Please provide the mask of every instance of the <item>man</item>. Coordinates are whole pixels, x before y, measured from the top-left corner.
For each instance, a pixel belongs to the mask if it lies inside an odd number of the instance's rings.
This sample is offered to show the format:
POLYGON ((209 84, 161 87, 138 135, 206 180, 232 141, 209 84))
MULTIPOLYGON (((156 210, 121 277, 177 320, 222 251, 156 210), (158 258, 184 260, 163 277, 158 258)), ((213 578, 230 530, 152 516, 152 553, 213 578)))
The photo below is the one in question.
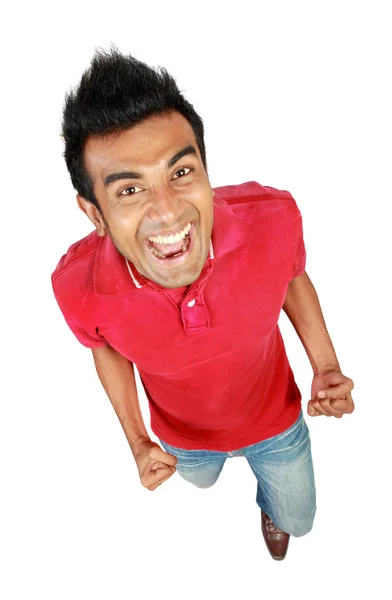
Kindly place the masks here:
POLYGON ((257 479, 257 503, 261 510, 262 532, 271 555, 278 561, 286 556, 290 535, 301 536, 311 530, 316 509, 315 488, 309 433, 301 409, 301 395, 288 362, 278 324, 279 310, 284 309, 303 343, 314 372, 307 414, 339 417, 353 411, 352 380, 343 375, 326 328, 315 290, 306 272, 301 214, 291 194, 252 182, 212 189, 209 183, 202 120, 179 91, 173 78, 163 69, 154 69, 115 50, 97 52, 78 87, 67 95, 63 118, 64 156, 77 196, 78 206, 95 225, 95 231, 71 246, 52 274, 53 291, 67 323, 79 341, 92 350, 98 376, 118 416, 133 453, 143 486, 153 491, 177 470, 183 478, 202 488, 215 483, 227 457, 245 456, 257 479), (135 383, 133 364, 138 368, 149 403, 152 429, 165 450, 150 439, 141 415, 135 383))

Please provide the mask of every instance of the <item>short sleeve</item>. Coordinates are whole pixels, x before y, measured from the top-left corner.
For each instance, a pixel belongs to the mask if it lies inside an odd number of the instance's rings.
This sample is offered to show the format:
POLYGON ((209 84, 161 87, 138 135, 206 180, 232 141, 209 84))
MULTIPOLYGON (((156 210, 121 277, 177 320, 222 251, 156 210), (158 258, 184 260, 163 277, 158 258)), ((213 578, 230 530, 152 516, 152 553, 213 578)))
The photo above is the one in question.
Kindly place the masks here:
POLYGON ((52 284, 55 297, 64 318, 68 326, 80 343, 84 346, 91 349, 105 346, 107 343, 104 337, 98 333, 97 328, 89 327, 84 323, 83 323, 81 318, 76 316, 75 312, 61 296, 56 287, 52 277, 52 284))
POLYGON ((302 217, 298 209, 297 217, 294 250, 294 255, 293 278, 299 277, 305 271, 306 261, 306 251, 304 242, 302 217))

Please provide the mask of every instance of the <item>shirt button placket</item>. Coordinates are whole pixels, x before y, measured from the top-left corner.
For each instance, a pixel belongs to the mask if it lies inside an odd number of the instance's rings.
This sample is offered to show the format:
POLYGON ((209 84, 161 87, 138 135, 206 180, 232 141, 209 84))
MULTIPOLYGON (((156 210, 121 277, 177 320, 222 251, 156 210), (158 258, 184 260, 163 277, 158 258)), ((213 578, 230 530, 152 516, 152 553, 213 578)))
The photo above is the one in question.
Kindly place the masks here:
POLYGON ((181 308, 181 312, 184 325, 187 331, 201 331, 204 329, 208 329, 209 325, 209 316, 202 295, 188 301, 184 301, 181 308))

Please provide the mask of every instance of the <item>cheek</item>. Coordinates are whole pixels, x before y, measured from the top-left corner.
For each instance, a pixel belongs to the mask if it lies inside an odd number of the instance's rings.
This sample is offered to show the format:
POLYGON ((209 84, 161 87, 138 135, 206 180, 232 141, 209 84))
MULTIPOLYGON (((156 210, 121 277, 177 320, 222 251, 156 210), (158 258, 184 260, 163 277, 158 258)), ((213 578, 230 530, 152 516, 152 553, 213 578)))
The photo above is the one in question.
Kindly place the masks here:
POLYGON ((113 211, 111 215, 111 224, 112 230, 117 232, 117 235, 122 236, 135 236, 139 225, 140 220, 140 216, 136 215, 138 214, 130 208, 122 207, 121 210, 113 211))
POLYGON ((202 217, 208 225, 212 224, 214 211, 213 210, 213 202, 209 200, 208 201, 204 200, 202 205, 201 205, 199 210, 202 217))
POLYGON ((200 193, 199 197, 194 198, 193 204, 200 214, 204 219, 210 219, 213 214, 213 198, 211 194, 212 193, 200 193))

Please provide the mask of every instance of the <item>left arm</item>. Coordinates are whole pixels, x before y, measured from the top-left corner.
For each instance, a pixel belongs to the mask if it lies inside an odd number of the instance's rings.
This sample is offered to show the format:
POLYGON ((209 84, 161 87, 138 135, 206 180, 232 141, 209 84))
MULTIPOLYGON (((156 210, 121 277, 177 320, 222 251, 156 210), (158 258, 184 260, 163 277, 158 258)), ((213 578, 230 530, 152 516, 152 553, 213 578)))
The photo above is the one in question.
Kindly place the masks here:
POLYGON ((293 279, 289 284, 284 304, 282 308, 287 315, 298 335, 302 343, 310 361, 313 371, 315 375, 321 371, 329 369, 340 369, 337 357, 328 332, 326 326, 316 291, 306 271, 302 275, 293 279))
POLYGON ((339 363, 330 337, 328 333, 316 291, 306 271, 300 276, 295 278, 289 283, 283 308, 297 333, 302 343, 310 361, 314 375, 312 387, 312 399, 308 404, 308 415, 313 416, 322 414, 339 418, 345 413, 353 413, 354 405, 350 393, 354 386, 352 380, 342 375, 339 363), (324 396, 318 396, 322 391, 324 392, 324 396), (324 400, 317 399, 325 396, 324 400))

